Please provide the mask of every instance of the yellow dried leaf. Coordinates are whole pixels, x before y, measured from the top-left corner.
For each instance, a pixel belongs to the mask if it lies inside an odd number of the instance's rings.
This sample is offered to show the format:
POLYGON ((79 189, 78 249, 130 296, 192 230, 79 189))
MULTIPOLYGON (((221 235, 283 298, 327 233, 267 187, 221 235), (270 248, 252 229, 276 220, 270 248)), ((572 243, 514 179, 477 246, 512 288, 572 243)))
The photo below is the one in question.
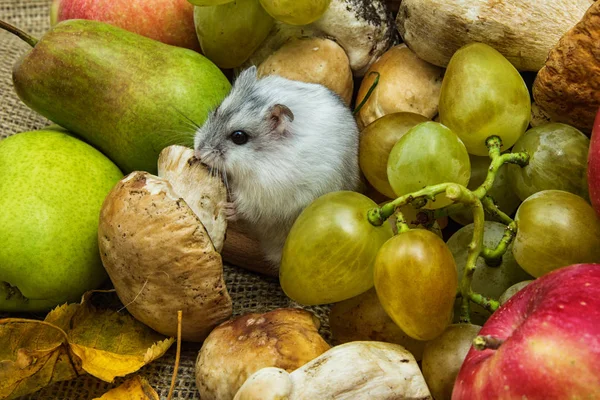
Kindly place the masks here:
POLYGON ((47 315, 45 321, 10 318, 0 320, 0 399, 11 399, 31 393, 55 382, 72 379, 81 374, 87 373, 111 383, 115 377, 124 376, 134 372, 150 362, 162 356, 174 342, 174 338, 166 338, 136 320, 130 314, 95 308, 90 301, 91 292, 83 297, 81 304, 67 304, 57 307, 47 315))
POLYGON ((121 384, 119 387, 112 389, 99 398, 93 400, 159 400, 159 397, 155 390, 151 387, 145 379, 138 376, 134 376, 121 384))
POLYGON ((99 309, 92 305, 90 299, 92 292, 88 292, 84 296, 81 304, 59 307, 54 310, 46 317, 46 321, 55 323, 64 329, 67 333, 71 351, 80 360, 79 364, 84 371, 104 381, 111 382, 117 377, 124 376, 134 372, 164 354, 174 342, 174 338, 166 338, 136 320, 129 314, 125 312, 121 313, 113 310, 99 309))
POLYGON ((38 320, 4 319, 0 321, 0 399, 13 399, 36 391, 53 383, 75 378, 78 374, 70 359, 66 334, 61 329, 38 320))

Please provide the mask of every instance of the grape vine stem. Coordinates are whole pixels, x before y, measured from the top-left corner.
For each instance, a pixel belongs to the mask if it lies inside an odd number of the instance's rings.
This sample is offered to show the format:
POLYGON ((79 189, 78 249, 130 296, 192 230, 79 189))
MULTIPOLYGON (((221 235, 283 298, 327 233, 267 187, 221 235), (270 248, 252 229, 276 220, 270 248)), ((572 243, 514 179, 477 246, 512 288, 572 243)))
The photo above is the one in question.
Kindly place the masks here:
POLYGON ((494 201, 487 193, 491 189, 500 168, 507 162, 521 166, 527 165, 529 161, 529 155, 525 153, 509 153, 501 154, 502 140, 497 136, 491 136, 486 141, 491 162, 486 179, 478 188, 472 191, 461 185, 454 183, 443 183, 426 187, 420 190, 400 197, 380 207, 374 208, 368 211, 367 217, 370 223, 375 226, 380 226, 396 212, 398 232, 404 232, 409 229, 399 208, 410 203, 419 208, 425 205, 427 200, 434 200, 438 194, 445 193, 447 198, 458 204, 425 213, 435 219, 450 215, 466 206, 472 210, 474 221, 474 230, 473 237, 469 245, 466 265, 459 286, 458 294, 461 299, 460 316, 460 322, 470 323, 470 302, 474 302, 491 312, 495 311, 500 305, 498 301, 473 292, 471 285, 476 268, 476 260, 481 256, 489 266, 496 266, 500 265, 502 258, 516 235, 517 227, 516 222, 498 208, 494 201), (495 217, 506 225, 504 234, 497 246, 493 249, 488 248, 483 245, 483 240, 485 221, 484 210, 495 217))

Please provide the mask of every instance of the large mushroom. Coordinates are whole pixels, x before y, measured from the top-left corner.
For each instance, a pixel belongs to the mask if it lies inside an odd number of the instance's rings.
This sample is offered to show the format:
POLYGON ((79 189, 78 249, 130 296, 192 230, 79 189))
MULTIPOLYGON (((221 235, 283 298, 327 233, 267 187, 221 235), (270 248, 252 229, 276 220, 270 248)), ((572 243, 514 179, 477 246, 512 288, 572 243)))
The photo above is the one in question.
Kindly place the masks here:
POLYGON ((439 0, 402 0, 396 20, 398 30, 404 41, 421 59, 445 68, 453 54, 462 46, 474 42, 481 42, 491 46, 505 56, 520 71, 538 71, 544 64, 548 53, 564 33, 577 23, 595 0, 510 0, 492 1, 470 0, 457 1, 439 0))
POLYGON ((290 373, 280 368, 265 368, 258 371, 247 380, 236 394, 234 400, 275 400, 279 399, 296 400, 331 399, 356 399, 387 400, 408 399, 431 400, 431 395, 424 378, 412 354, 400 345, 382 342, 362 342, 358 341, 336 346, 298 369, 290 373))
POLYGON ((171 146, 161 152, 159 169, 162 175, 173 180, 173 184, 166 179, 139 171, 129 174, 116 185, 105 200, 101 211, 98 235, 101 258, 120 299, 134 317, 162 334, 175 337, 177 330, 177 310, 183 310, 182 339, 188 341, 202 341, 216 325, 230 317, 232 313, 232 303, 224 282, 222 259, 215 245, 222 246, 226 225, 223 206, 226 199, 226 190, 221 180, 213 176, 193 156, 193 150, 180 146, 171 146), (178 179, 194 183, 189 191, 178 179))

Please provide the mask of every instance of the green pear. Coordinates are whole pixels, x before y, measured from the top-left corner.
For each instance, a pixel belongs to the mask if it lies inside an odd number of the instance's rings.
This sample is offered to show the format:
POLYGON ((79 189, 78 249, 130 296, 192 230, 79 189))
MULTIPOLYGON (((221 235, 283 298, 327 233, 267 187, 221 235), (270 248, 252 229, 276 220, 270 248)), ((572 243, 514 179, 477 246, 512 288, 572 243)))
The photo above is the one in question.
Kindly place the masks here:
POLYGON ((210 111, 217 106, 228 93, 231 85, 221 70, 205 57, 194 51, 165 44, 102 22, 86 20, 67 20, 57 24, 38 41, 25 33, 5 23, 0 23, 0 27, 9 30, 33 45, 33 49, 17 62, 13 70, 13 82, 17 94, 24 103, 50 120, 64 127, 101 151, 117 164, 124 173, 140 170, 156 173, 158 155, 164 147, 174 144, 192 146, 195 129, 204 123, 210 111))
POLYGON ((59 130, 47 129, 16 134, 0 141, 0 311, 37 311, 46 310, 68 301, 79 301, 82 294, 101 285, 107 277, 99 256, 97 233, 101 206, 108 193, 123 176, 118 167, 98 150, 71 135, 59 130))

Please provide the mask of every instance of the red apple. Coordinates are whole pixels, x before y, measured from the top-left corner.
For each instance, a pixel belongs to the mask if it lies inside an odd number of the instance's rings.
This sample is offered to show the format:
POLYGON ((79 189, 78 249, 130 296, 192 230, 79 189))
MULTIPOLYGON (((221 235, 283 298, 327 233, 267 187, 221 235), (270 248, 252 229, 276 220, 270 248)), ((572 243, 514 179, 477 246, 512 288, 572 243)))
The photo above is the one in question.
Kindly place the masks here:
POLYGON ((186 0, 53 0, 51 12, 51 25, 69 19, 83 19, 94 20, 111 24, 136 33, 168 44, 200 51, 200 47, 196 33, 193 17, 194 6, 186 0))
POLYGON ((481 351, 471 347, 457 377, 452 396, 452 400, 475 399, 525 399, 529 400, 578 399, 600 399, 600 264, 577 264, 553 271, 537 279, 520 291, 494 313, 481 329, 478 337, 487 336, 489 348, 481 351))
POLYGON ((598 216, 600 216, 600 110, 596 116, 593 127, 588 155, 588 168, 587 172, 589 195, 591 203, 598 216))

